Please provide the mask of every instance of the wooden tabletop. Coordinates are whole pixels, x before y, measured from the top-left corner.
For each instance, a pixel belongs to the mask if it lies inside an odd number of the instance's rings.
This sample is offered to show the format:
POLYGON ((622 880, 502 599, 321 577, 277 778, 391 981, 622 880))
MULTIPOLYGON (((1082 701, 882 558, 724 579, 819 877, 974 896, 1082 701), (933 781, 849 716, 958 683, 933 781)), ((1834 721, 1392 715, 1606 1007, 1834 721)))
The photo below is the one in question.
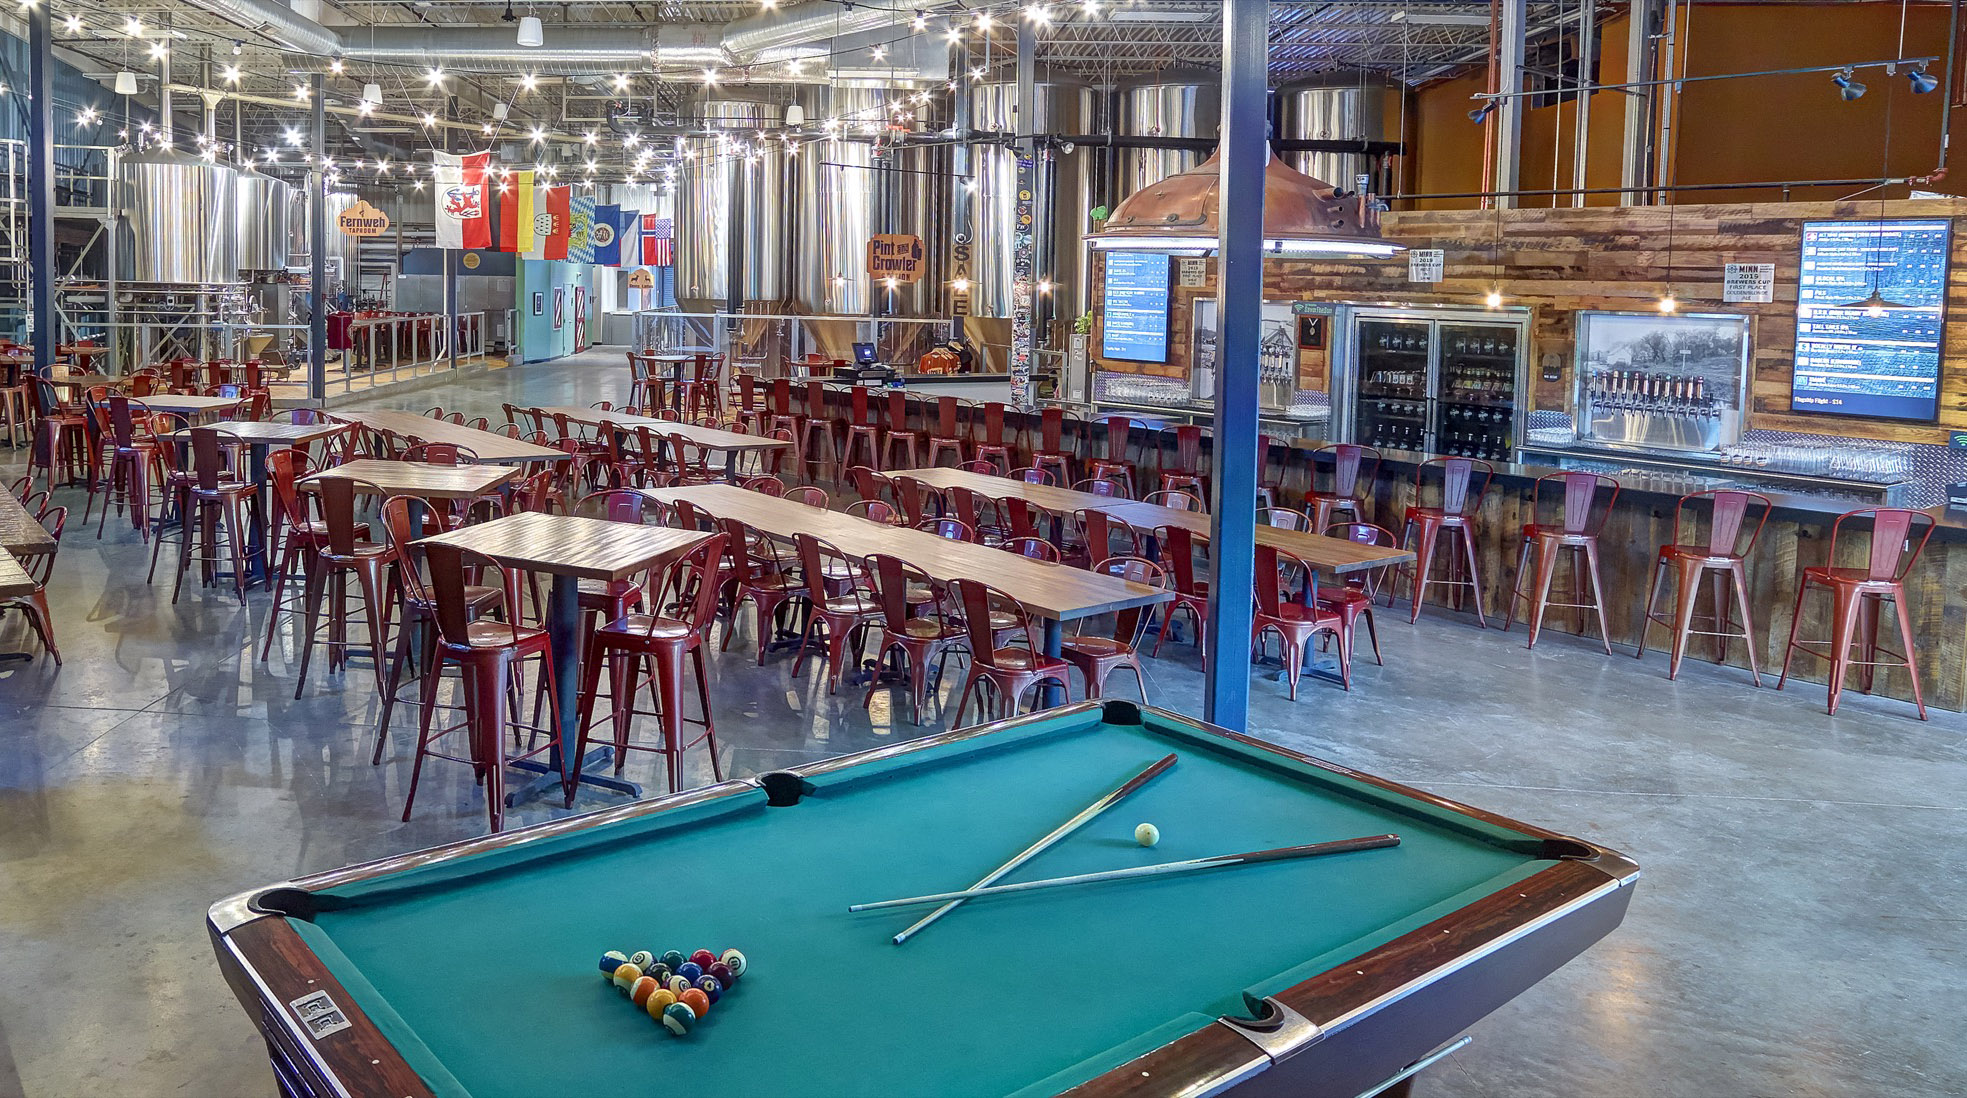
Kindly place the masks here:
MULTIPOLYGON (((1211 515, 1022 481, 1015 479, 948 468, 891 471, 891 475, 909 475, 938 488, 966 486, 994 499, 1021 498, 1050 513, 1068 513, 1074 510, 1099 510, 1143 531, 1178 525, 1206 537, 1212 533, 1211 515)), ((1314 568, 1335 575, 1410 561, 1414 555, 1406 550, 1365 545, 1344 539, 1256 524, 1256 541, 1296 555, 1314 568)))
POLYGON ((338 419, 355 423, 400 439, 413 438, 428 442, 448 443, 469 448, 481 462, 498 463, 566 460, 571 456, 562 451, 539 446, 492 432, 479 430, 413 413, 398 411, 357 411, 337 409, 330 414, 338 419))
POLYGON ((790 447, 793 443, 783 440, 704 427, 623 412, 565 406, 540 407, 542 413, 564 415, 569 421, 597 427, 605 421, 626 428, 645 427, 663 435, 682 435, 692 444, 709 450, 728 451, 764 451, 790 447))
MULTIPOLYGON (((241 420, 219 425, 215 428, 236 438, 243 444, 262 447, 299 445, 348 432, 353 428, 346 424, 324 423, 307 424, 286 422, 241 420)), ((177 431, 171 437, 178 441, 188 441, 190 431, 177 431)), ((147 405, 149 401, 133 398, 133 403, 147 405)))
POLYGON ((127 378, 110 376, 96 373, 84 373, 46 378, 50 383, 56 386, 84 389, 100 386, 110 386, 121 387, 127 383, 127 378))
POLYGON ((576 516, 523 512, 423 539, 419 544, 443 543, 483 553, 505 566, 549 574, 609 581, 620 580, 681 558, 710 534, 576 516))
POLYGON ((11 598, 31 594, 36 588, 35 582, 9 552, 0 552, 0 598, 11 598))
POLYGON ((244 397, 201 396, 164 393, 154 393, 140 399, 151 411, 174 412, 191 416, 206 415, 238 407, 245 403, 244 397))
POLYGON ((11 492, 0 491, 0 550, 25 555, 52 552, 57 544, 43 526, 28 512, 11 492))
POLYGON ((414 462, 373 459, 358 459, 303 477, 298 483, 302 491, 315 491, 317 482, 329 479, 351 480, 371 486, 386 495, 409 495, 429 499, 472 499, 490 492, 518 475, 520 469, 511 465, 470 465, 448 466, 414 462))
POLYGON ((715 517, 734 519, 764 533, 787 540, 795 533, 809 533, 858 558, 881 552, 902 559, 938 581, 965 579, 980 581, 1009 593, 1038 617, 1065 621, 1168 600, 1169 593, 1101 574, 1029 558, 981 545, 948 540, 924 531, 890 525, 720 484, 678 488, 642 490, 644 495, 662 501, 689 500, 715 517))

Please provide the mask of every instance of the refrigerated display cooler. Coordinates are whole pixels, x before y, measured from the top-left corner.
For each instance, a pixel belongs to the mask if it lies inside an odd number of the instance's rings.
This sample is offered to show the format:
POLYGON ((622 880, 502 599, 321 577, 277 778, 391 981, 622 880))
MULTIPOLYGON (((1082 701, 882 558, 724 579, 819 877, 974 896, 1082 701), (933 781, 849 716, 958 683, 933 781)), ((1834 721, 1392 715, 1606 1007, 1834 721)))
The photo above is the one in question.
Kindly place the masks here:
POLYGON ((1355 442, 1376 447, 1500 461, 1510 461, 1524 429, 1528 314, 1483 312, 1470 314, 1428 311, 1349 309, 1343 390, 1349 415, 1343 434, 1355 442))

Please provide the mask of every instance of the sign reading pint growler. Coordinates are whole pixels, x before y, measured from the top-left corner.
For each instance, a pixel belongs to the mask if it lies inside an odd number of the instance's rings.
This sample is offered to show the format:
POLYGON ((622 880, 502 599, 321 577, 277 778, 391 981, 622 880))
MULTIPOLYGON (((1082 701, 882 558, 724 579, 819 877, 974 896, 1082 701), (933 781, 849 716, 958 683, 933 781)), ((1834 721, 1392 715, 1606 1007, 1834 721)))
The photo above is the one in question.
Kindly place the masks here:
POLYGON ((364 199, 341 212, 336 220, 338 230, 349 237, 369 238, 381 235, 390 228, 390 221, 385 213, 364 199))
POLYGON ((879 280, 893 279, 901 283, 914 283, 922 277, 925 265, 925 253, 922 237, 910 234, 876 234, 869 239, 867 255, 867 272, 873 278, 879 280))

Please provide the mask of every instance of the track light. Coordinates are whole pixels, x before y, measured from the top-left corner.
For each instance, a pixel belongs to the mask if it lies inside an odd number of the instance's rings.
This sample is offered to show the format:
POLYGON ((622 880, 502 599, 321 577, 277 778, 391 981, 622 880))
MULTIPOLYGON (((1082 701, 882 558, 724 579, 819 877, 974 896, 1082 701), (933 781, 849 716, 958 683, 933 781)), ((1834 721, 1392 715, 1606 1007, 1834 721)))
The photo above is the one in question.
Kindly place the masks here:
POLYGON ((1854 78, 1852 69, 1848 67, 1833 75, 1833 83, 1840 88, 1841 98, 1846 101, 1854 101, 1866 94, 1867 87, 1854 78))
POLYGON ((1907 74, 1913 94, 1927 94, 1937 89, 1939 81, 1935 77, 1927 73, 1923 65, 1912 68, 1907 74))
POLYGON ((1467 115, 1472 122, 1479 124, 1483 123, 1494 112, 1496 105, 1495 100, 1490 100, 1475 109, 1468 111, 1467 115))

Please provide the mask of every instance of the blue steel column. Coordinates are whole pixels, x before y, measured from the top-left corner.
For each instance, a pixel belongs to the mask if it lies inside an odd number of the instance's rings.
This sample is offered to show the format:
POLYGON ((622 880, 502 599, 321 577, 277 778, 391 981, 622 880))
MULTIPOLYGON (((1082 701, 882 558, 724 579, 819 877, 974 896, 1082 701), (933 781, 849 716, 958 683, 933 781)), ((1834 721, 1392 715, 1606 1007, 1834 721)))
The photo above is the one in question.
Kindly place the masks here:
MULTIPOLYGON (((317 408, 325 405, 325 365, 327 330, 327 310, 326 243, 328 230, 325 199, 326 178, 325 165, 326 150, 324 78, 320 72, 311 76, 312 130, 312 167, 305 180, 309 189, 310 293, 311 302, 309 340, 309 396, 317 408)), ((349 376, 351 363, 344 361, 344 373, 349 376)))
POLYGON ((29 140, 27 149, 29 184, 27 208, 29 240, 30 320, 33 327, 33 359, 36 372, 45 372, 54 361, 60 335, 54 305, 56 265, 54 236, 53 113, 54 106, 51 13, 46 2, 30 6, 29 140))
POLYGON ((1204 699, 1206 721, 1239 730, 1246 726, 1251 658, 1252 600, 1242 593, 1254 591, 1255 509, 1257 471, 1260 314, 1263 291, 1262 256, 1265 165, 1268 156, 1267 89, 1267 40, 1270 0, 1225 0, 1220 171, 1218 294, 1219 348, 1214 390, 1215 414, 1212 472, 1210 643, 1204 699))

